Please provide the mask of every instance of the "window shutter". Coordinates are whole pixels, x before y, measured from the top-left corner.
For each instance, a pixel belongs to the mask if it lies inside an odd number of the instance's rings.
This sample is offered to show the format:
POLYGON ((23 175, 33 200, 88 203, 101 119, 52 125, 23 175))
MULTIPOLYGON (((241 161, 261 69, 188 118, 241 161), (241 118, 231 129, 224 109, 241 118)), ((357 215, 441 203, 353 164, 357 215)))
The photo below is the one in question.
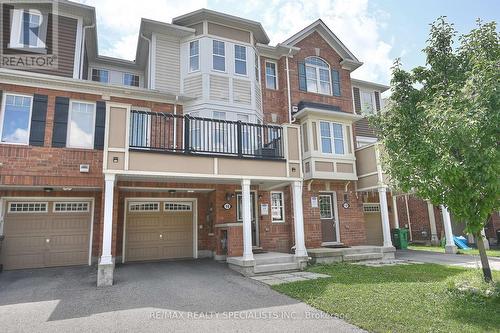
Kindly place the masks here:
POLYGON ((96 104, 96 118, 95 122, 94 145, 94 149, 103 150, 104 146, 105 123, 106 113, 106 103, 103 101, 98 101, 96 104))
POLYGON ((375 94, 375 98, 376 110, 379 111, 380 111, 381 106, 380 101, 380 93, 377 91, 375 91, 374 94, 375 94))
POLYGON ((46 119, 48 96, 35 94, 33 100, 33 106, 31 118, 30 136, 29 140, 29 144, 33 146, 44 146, 45 131, 46 119))
POLYGON ((341 96, 340 76, 340 74, 338 70, 334 69, 333 68, 331 72, 332 74, 332 83, 333 95, 336 96, 341 96))
POLYGON ((52 143, 52 147, 66 147, 67 133, 67 127, 69 107, 69 98, 65 97, 56 97, 55 104, 54 125, 53 130, 52 143))
POLYGON ((299 60, 298 65, 299 85, 299 90, 302 91, 307 91, 307 84, 306 73, 305 62, 299 60))
POLYGON ((360 93, 359 88, 355 87, 353 87, 353 95, 354 101, 355 111, 357 114, 361 114, 361 106, 360 93))

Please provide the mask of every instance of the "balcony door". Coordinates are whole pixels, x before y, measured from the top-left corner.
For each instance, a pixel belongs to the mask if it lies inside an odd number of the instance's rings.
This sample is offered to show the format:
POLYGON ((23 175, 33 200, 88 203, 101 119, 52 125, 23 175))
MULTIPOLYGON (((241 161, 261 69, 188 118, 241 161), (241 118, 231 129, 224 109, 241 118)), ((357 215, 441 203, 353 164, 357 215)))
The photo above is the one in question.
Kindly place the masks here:
POLYGON ((339 230, 339 226, 336 195, 335 191, 329 193, 323 193, 319 195, 319 204, 321 224, 322 236, 322 243, 340 243, 339 230))

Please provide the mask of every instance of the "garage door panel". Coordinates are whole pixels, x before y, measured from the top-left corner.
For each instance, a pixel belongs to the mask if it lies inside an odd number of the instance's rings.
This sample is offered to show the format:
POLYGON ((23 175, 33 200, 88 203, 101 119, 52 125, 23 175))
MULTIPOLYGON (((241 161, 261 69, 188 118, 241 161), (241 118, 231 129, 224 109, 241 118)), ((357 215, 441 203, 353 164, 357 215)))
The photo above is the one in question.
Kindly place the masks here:
POLYGON ((156 230, 161 224, 161 216, 158 215, 161 213, 156 213, 156 216, 151 216, 150 214, 140 215, 137 214, 130 216, 130 221, 127 221, 127 226, 130 230, 139 229, 137 230, 151 229, 156 230))
POLYGON ((160 253, 160 247, 158 246, 146 247, 134 247, 132 246, 127 249, 127 261, 132 261, 157 260, 161 258, 160 253))
POLYGON ((381 219, 378 214, 372 213, 374 214, 365 214, 365 222, 366 236, 367 244, 370 245, 383 246, 383 235, 382 230, 381 219))
POLYGON ((165 259, 186 258, 192 258, 192 248, 190 247, 181 247, 174 245, 170 246, 166 246, 162 247, 162 258, 165 259))
MULTIPOLYGON (((5 238, 2 247, 2 260, 5 269, 19 269, 88 264, 90 239, 91 205, 90 201, 82 201, 86 206, 85 211, 72 211, 75 201, 68 200, 63 198, 57 198, 59 204, 57 213, 53 210, 55 203, 48 199, 45 212, 7 212, 5 219, 4 230, 5 238)), ((28 199, 15 201, 17 206, 34 203, 28 199)))

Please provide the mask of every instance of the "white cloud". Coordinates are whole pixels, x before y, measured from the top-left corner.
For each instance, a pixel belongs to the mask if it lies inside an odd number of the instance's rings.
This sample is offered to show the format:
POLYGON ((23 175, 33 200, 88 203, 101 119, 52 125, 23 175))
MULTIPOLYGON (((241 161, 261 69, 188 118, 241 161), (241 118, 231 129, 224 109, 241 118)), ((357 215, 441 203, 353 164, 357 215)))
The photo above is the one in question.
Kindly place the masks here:
POLYGON ((263 0, 251 0, 247 1, 235 0, 154 0, 142 1, 139 6, 136 0, 122 0, 118 2, 114 0, 79 0, 85 3, 96 7, 100 37, 100 53, 133 60, 137 43, 139 23, 142 17, 170 23, 172 18, 204 7, 251 19, 262 22, 273 44, 283 41, 320 17, 364 65, 353 73, 353 77, 384 83, 388 82, 390 76, 392 41, 389 36, 382 36, 387 23, 388 13, 369 7, 368 0, 263 0), (107 43, 101 42, 105 38, 107 43))

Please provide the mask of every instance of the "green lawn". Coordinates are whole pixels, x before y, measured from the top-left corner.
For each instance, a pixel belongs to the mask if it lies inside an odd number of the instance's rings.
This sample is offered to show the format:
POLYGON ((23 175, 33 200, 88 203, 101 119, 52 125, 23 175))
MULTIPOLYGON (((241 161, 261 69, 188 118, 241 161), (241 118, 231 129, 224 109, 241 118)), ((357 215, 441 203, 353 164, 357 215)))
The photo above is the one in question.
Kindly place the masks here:
MULTIPOLYGON (((409 249, 416 250, 420 250, 436 252, 444 253, 445 252, 444 248, 435 246, 433 246, 419 245, 413 244, 408 246, 409 249)), ((479 253, 477 249, 464 250, 459 249, 459 254, 479 255, 479 253)), ((487 250, 487 255, 493 257, 500 257, 500 250, 487 250)))
MULTIPOLYGON (((348 264, 338 264, 334 265, 317 265, 309 268, 310 271, 327 274, 332 278, 296 282, 272 286, 278 291, 305 302, 328 313, 336 315, 361 328, 375 332, 500 332, 500 286, 483 284, 480 271, 432 264, 419 264, 376 267, 348 264), (475 288, 476 292, 468 290, 462 291, 456 287, 465 281, 475 288), (485 296, 493 291, 493 295, 485 296)), ((494 279, 500 282, 500 272, 494 271, 494 279)))

